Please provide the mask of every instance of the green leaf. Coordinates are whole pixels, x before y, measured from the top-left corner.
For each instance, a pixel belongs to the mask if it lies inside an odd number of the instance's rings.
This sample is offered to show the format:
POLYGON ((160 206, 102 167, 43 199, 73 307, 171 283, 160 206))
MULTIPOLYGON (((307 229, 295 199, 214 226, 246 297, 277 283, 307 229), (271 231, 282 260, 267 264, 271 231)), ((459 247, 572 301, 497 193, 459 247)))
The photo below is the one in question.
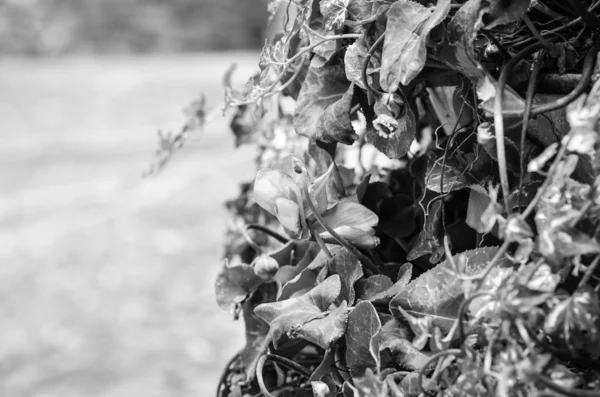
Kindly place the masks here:
POLYGON ((275 300, 278 288, 276 283, 263 284, 254 292, 250 298, 245 301, 242 307, 245 330, 246 343, 241 353, 242 360, 246 373, 246 379, 250 380, 254 379, 255 373, 255 365, 262 354, 264 354, 265 343, 269 330, 269 325, 254 313, 254 309, 259 305, 266 302, 271 302, 275 300))
POLYGON ((345 303, 332 311, 328 311, 330 306, 340 294, 341 288, 341 282, 338 274, 328 278, 323 282, 304 295, 283 301, 263 304, 259 305, 255 310, 256 314, 270 325, 274 344, 276 348, 282 336, 287 335, 291 338, 301 338, 316 344, 325 349, 343 335, 348 317, 345 303))
POLYGON ((320 11, 323 16, 325 28, 329 30, 336 30, 341 28, 345 22, 349 0, 320 0, 320 11))
POLYGON ((316 128, 321 140, 329 142, 333 141, 340 142, 347 145, 352 145, 359 137, 354 130, 350 118, 350 112, 352 105, 352 100, 354 93, 354 84, 351 84, 346 93, 336 102, 328 106, 318 120, 316 128))
POLYGON ((350 305, 354 304, 355 296, 354 285, 363 275, 362 267, 356 257, 344 248, 337 253, 329 263, 329 269, 332 274, 339 274, 341 281, 341 292, 336 302, 340 303, 345 300, 350 305))
POLYGON ((341 99, 348 90, 349 84, 346 78, 343 64, 340 63, 328 62, 323 66, 319 68, 314 67, 315 57, 308 70, 306 78, 300 91, 299 97, 296 106, 293 123, 297 133, 312 139, 330 140, 330 138, 323 135, 324 131, 317 129, 318 122, 327 107, 341 99))
POLYGON ((374 21, 376 17, 384 12, 389 8, 389 4, 386 4, 385 1, 379 0, 371 0, 367 1, 363 0, 349 0, 347 8, 348 16, 349 18, 358 23, 363 23, 367 21, 374 21))
POLYGON ((376 366, 376 362, 370 352, 370 346, 371 338, 378 333, 381 327, 381 323, 376 311, 371 302, 363 301, 356 305, 348 317, 348 324, 346 334, 346 363, 353 377, 362 376, 367 368, 372 368, 376 366))
POLYGON ((383 232, 397 241, 402 239, 412 234, 416 226, 417 206, 412 198, 405 194, 400 194, 392 197, 383 199, 380 206, 379 215, 381 219, 380 228, 383 232))
MULTIPOLYGON (((390 303, 390 310, 397 319, 403 317, 398 307, 402 308, 411 315, 416 317, 431 316, 433 320, 433 326, 439 327, 443 333, 447 333, 456 319, 459 307, 464 298, 463 291, 463 281, 457 277, 451 263, 446 260, 409 283, 407 287, 395 296, 390 303)), ((484 269, 491 259, 498 251, 498 247, 485 247, 463 252, 453 257, 454 263, 464 263, 463 274, 472 275, 484 269)), ((496 266, 504 266, 510 264, 509 260, 503 257, 496 266)))
MULTIPOLYGON (((369 48, 367 41, 365 36, 362 36, 353 42, 346 50, 344 57, 345 72, 348 79, 350 81, 362 89, 366 90, 362 80, 362 70, 369 48)), ((378 58, 372 57, 368 66, 367 67, 367 79, 369 84, 373 86, 373 78, 372 76, 380 66, 378 58)))
POLYGON ((364 279, 362 279, 357 282, 355 287, 356 295, 357 300, 369 300, 374 297, 392 287, 393 281, 388 277, 384 275, 374 275, 364 279))
POLYGON ((216 298, 219 306, 225 310, 231 310, 238 304, 242 302, 263 283, 263 280, 255 274, 253 266, 241 263, 237 264, 230 264, 226 259, 224 264, 218 274, 215 283, 216 298))
POLYGON ((399 271, 399 277, 396 283, 392 285, 384 290, 368 298, 369 301, 375 303, 383 303, 387 304, 399 293, 407 286, 412 276, 412 264, 408 263, 402 265, 399 271))
MULTIPOLYGON (((330 227, 334 229, 344 226, 347 226, 359 229, 367 232, 378 224, 378 218, 376 214, 364 206, 358 203, 350 201, 340 201, 333 206, 333 207, 321 214, 330 227)), ((315 224, 315 232, 320 233, 327 232, 320 224, 315 224)))
POLYGON ((388 348, 392 354, 395 363, 403 368, 410 370, 419 370, 424 367, 429 359, 429 356, 415 348, 407 338, 410 336, 410 332, 405 325, 395 319, 391 319, 385 323, 377 334, 372 338, 370 347, 372 355, 377 358, 378 367, 382 367, 380 352, 388 348))
POLYGON ((488 207, 491 201, 491 200, 484 188, 478 185, 473 185, 470 190, 467 210, 466 221, 467 225, 480 233, 486 233, 491 229, 483 221, 482 216, 484 212, 488 207))
POLYGON ((441 200, 436 200, 434 203, 427 206, 428 212, 425 216, 425 224, 423 229, 419 235, 416 242, 410 251, 407 256, 407 260, 413 260, 425 255, 431 255, 429 259, 430 263, 436 263, 444 256, 444 249, 441 242, 441 234, 440 229, 442 210, 442 204, 441 200))
MULTIPOLYGON (((298 274, 292 279, 285 284, 283 286, 278 297, 279 301, 285 300, 306 293, 316 286, 320 275, 327 272, 326 264, 328 263, 328 259, 324 252, 320 251, 308 266, 307 266, 298 274)), ((330 250, 333 255, 341 247, 336 247, 331 249, 330 250)))
POLYGON ((460 170, 451 161, 447 161, 444 165, 442 159, 437 159, 428 170, 426 180, 426 188, 437 193, 447 193, 451 191, 459 190, 469 186, 470 182, 465 173, 460 170))
POLYGON ((411 0, 400 0, 392 4, 387 14, 386 36, 384 40, 380 81, 381 86, 387 93, 394 93, 398 88, 399 84, 408 85, 421 71, 425 64, 427 54, 426 45, 428 33, 446 17, 450 9, 451 0, 438 0, 435 7, 429 8, 411 0))

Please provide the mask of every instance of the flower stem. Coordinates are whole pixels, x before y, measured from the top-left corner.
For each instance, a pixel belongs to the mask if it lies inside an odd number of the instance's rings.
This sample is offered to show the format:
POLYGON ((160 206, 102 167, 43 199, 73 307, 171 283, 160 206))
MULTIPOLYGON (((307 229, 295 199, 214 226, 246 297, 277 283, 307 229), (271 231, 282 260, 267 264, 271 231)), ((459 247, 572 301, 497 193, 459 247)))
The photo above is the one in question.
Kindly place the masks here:
POLYGON ((246 226, 246 230, 257 230, 262 232, 272 237, 283 244, 287 244, 290 240, 286 237, 270 229, 265 226, 257 224, 249 224, 246 226))
POLYGON ((298 364, 293 361, 281 356, 273 354, 266 354, 266 360, 273 361, 277 362, 290 369, 307 378, 310 378, 311 372, 306 368, 298 364))
POLYGON ((267 389, 264 382, 263 375, 263 367, 267 360, 267 357, 268 356, 264 355, 260 357, 256 366, 256 376, 258 383, 259 387, 261 391, 265 397, 274 397, 267 389))

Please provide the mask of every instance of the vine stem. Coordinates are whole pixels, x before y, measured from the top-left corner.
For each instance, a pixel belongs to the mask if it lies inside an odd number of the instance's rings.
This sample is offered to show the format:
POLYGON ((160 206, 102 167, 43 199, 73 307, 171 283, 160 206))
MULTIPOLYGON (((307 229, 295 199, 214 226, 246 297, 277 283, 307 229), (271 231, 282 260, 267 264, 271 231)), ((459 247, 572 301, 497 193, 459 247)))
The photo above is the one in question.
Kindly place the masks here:
POLYGON ((419 372, 417 382, 420 392, 426 395, 427 393, 424 387, 423 383, 424 371, 432 364, 436 361, 443 357, 451 355, 457 355, 462 353, 462 350, 458 349, 449 349, 437 353, 430 357, 430 358, 425 364, 419 372))
POLYGON ((307 378, 310 378, 311 373, 308 369, 301 365, 285 357, 274 354, 265 354, 266 360, 271 361, 277 362, 290 369, 307 378))
POLYGON ((258 224, 249 224, 246 226, 246 230, 257 230, 262 232, 274 238, 278 241, 284 244, 288 243, 291 240, 286 237, 262 225, 258 224))
POLYGON ((588 267, 583 277, 579 283, 577 289, 577 291, 581 290, 587 283, 591 277, 600 262, 600 255, 598 255, 588 267))
POLYGON ((267 355, 262 355, 264 356, 261 356, 257 363, 256 368, 256 376, 259 387, 262 393, 265 397, 274 397, 268 390, 265 385, 263 377, 263 367, 267 360, 267 355))
POLYGON ((531 115, 532 104, 542 63, 543 58, 545 54, 545 50, 543 48, 538 54, 534 61, 534 63, 527 89, 526 96, 525 110, 523 115, 520 142, 520 161, 519 198, 519 212, 521 207, 523 188, 523 182, 525 174, 525 141, 528 122, 531 115))
MULTIPOLYGON (((341 245, 354 255, 366 267, 375 274, 381 274, 380 269, 376 267, 370 259, 361 253, 356 248, 329 226, 325 220, 318 211, 313 202, 308 190, 308 186, 304 186, 304 193, 309 206, 315 217, 321 226, 341 245)), ((315 236, 318 234, 313 231, 313 235, 315 236)))
POLYGON ((370 86, 368 82, 367 73, 367 69, 371 58, 374 53, 377 49, 383 42, 385 35, 384 31, 373 44, 369 50, 366 56, 362 66, 361 73, 361 78, 362 82, 366 89, 374 95, 377 96, 381 95, 381 93, 370 86))
POLYGON ((496 141, 497 157, 505 209, 508 216, 511 212, 509 206, 508 199, 510 191, 509 192, 508 174, 506 162, 505 144, 504 137, 504 129, 503 108, 504 90, 510 73, 516 64, 522 59, 531 53, 545 47, 546 43, 534 43, 521 51, 512 58, 503 68, 497 84, 494 102, 494 125, 496 137, 496 141))

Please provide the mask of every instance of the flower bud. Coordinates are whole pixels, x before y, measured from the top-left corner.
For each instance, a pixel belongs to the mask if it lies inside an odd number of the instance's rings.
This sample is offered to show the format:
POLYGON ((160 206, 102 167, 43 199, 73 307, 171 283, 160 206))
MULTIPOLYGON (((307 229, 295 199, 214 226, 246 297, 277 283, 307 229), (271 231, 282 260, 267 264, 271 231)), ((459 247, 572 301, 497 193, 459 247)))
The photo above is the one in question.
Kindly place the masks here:
POLYGON ((253 263, 254 269, 255 274, 261 278, 266 281, 270 281, 278 270, 279 266, 278 262, 270 256, 265 254, 261 254, 255 259, 253 263))

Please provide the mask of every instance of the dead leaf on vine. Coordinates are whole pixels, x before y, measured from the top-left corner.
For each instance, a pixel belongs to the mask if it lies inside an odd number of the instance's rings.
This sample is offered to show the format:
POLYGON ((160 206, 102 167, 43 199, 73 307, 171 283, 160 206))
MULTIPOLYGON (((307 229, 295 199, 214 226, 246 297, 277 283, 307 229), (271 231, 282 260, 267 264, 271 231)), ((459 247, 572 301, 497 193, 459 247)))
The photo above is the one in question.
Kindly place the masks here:
POLYGON ((325 349, 338 339, 344 334, 348 318, 346 302, 329 312, 329 307, 341 293, 341 283, 339 275, 333 275, 304 295, 277 302, 261 304, 255 309, 255 313, 270 325, 274 344, 277 349, 280 338, 287 334, 290 338, 301 338, 313 343, 325 349))
POLYGON ((386 36, 384 40, 380 81, 382 89, 389 93, 395 92, 400 84, 407 85, 421 72, 425 64, 427 54, 426 43, 430 31, 446 17, 450 9, 451 0, 438 0, 435 7, 429 8, 411 0, 400 0, 392 4, 387 14, 386 36))
POLYGON ((394 114, 387 105, 378 100, 374 106, 375 114, 377 117, 367 128, 366 140, 374 146, 378 150, 391 159, 397 159, 403 157, 408 152, 416 134, 416 119, 414 113, 406 101, 399 114, 394 114))
POLYGON ((329 61, 323 66, 319 68, 314 67, 314 63, 318 56, 314 56, 299 94, 294 117, 293 125, 298 134, 305 136, 312 139, 317 139, 329 141, 335 138, 327 136, 324 131, 317 129, 318 122, 326 108, 340 100, 348 91, 349 83, 345 75, 344 65, 333 61, 329 61))
POLYGON ((381 322, 372 303, 366 301, 362 301, 356 305, 348 317, 348 324, 346 332, 346 363, 353 376, 359 377, 363 375, 366 369, 375 367, 376 363, 370 351, 370 346, 371 338, 378 333, 381 327, 381 322))
MULTIPOLYGON (((458 310, 464 298, 463 289, 463 281, 457 276, 449 260, 446 260, 409 283, 390 303, 390 309, 395 318, 403 318, 402 314, 398 308, 400 306, 411 315, 416 317, 431 316, 433 320, 433 326, 439 327, 444 334, 449 331, 457 317, 458 310)), ((465 265, 461 272, 466 275, 471 275, 481 271, 498 251, 498 247, 485 247, 463 252, 453 257, 455 263, 461 262, 465 265)), ((499 261, 498 266, 505 266, 511 262, 504 258, 499 261)))
POLYGON ((215 284, 216 297, 218 305, 225 310, 230 310, 236 305, 242 302, 255 290, 263 283, 263 280, 255 274, 253 266, 243 263, 231 264, 226 259, 216 279, 215 284))
POLYGON ((354 84, 351 84, 346 93, 337 101, 326 108, 323 114, 319 117, 316 128, 316 135, 321 137, 323 141, 336 141, 348 145, 352 145, 359 137, 354 130, 350 118, 350 114, 354 92, 354 84))

